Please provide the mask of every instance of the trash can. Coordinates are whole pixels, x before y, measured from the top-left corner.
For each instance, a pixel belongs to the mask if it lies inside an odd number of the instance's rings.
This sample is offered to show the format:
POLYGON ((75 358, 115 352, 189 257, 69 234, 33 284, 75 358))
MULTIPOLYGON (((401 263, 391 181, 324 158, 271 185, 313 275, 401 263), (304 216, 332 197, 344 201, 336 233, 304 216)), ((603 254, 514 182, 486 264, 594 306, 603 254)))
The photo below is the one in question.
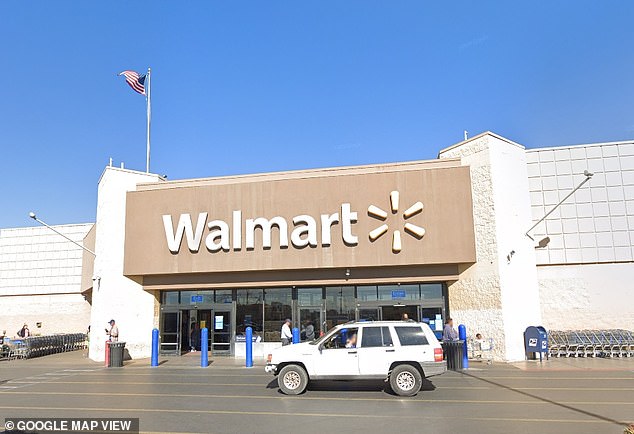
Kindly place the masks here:
POLYGON ((110 348, 110 353, 109 351, 110 358, 109 363, 109 367, 123 367, 123 358, 124 352, 125 342, 112 342, 109 344, 110 348))
POLYGON ((459 340, 455 341, 444 341, 440 343, 443 349, 443 355, 444 359, 447 363, 447 369, 450 370, 456 371, 464 369, 463 362, 464 340, 459 340))

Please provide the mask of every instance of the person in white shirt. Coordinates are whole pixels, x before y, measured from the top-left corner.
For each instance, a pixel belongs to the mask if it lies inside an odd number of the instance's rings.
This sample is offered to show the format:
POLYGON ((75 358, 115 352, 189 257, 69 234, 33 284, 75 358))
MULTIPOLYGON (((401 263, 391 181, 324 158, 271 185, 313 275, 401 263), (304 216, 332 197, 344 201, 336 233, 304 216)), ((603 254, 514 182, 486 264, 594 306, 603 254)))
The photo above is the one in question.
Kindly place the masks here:
POLYGON ((109 340, 112 342, 117 342, 118 340, 119 334, 118 327, 115 323, 115 319, 109 320, 110 330, 106 329, 107 334, 108 332, 109 340))
POLYGON ((291 321, 290 319, 286 319, 281 329, 281 340, 283 347, 292 343, 292 334, 290 326, 291 326, 291 321))

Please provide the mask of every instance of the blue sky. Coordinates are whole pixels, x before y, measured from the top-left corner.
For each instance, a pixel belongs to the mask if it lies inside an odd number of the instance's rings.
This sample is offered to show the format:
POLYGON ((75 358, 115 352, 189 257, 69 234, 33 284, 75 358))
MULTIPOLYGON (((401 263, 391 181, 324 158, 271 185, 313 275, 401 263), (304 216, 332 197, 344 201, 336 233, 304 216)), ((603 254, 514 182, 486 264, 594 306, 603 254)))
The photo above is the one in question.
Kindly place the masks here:
POLYGON ((530 147, 634 139, 634 32, 631 25, 634 7, 631 1, 595 2, 476 2, 280 1, 242 2, 2 1, 0 13, 0 227, 29 226, 28 212, 33 209, 50 224, 94 221, 97 179, 110 158, 133 169, 145 169, 145 99, 131 90, 117 73, 125 69, 143 70, 153 67, 152 170, 173 179, 293 169, 435 158, 439 149, 460 141, 465 128, 473 135, 488 129, 530 147))

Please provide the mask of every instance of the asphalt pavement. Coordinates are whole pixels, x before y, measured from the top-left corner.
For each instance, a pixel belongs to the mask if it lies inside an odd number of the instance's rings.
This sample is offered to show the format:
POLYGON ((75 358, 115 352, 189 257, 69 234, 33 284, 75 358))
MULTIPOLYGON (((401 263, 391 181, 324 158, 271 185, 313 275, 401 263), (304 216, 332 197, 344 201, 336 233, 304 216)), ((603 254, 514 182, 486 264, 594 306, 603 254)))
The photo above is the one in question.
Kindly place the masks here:
POLYGON ((426 382, 422 391, 413 398, 402 398, 387 392, 384 382, 325 382, 312 384, 305 394, 291 397, 280 394, 275 377, 264 373, 261 360, 251 369, 244 368, 243 361, 227 358, 212 358, 209 368, 200 368, 197 354, 162 359, 159 367, 151 368, 148 360, 129 361, 123 368, 106 368, 83 357, 81 351, 33 359, 0 362, 0 423, 7 417, 139 417, 141 432, 166 433, 380 433, 393 432, 416 433, 623 433, 625 424, 634 422, 634 359, 559 359, 542 363, 498 364, 472 363, 471 368, 461 373, 450 372, 426 382))

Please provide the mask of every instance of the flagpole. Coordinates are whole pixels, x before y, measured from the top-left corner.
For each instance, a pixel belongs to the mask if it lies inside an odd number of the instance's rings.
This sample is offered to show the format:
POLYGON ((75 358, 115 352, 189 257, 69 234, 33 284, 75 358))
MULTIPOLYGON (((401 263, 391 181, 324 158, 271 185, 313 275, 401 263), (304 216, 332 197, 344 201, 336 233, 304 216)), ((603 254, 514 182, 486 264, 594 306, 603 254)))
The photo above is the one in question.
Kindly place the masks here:
POLYGON ((146 100, 147 104, 147 139, 146 160, 146 173, 149 173, 150 169, 150 135, 151 113, 151 68, 148 68, 147 79, 147 96, 146 100))

